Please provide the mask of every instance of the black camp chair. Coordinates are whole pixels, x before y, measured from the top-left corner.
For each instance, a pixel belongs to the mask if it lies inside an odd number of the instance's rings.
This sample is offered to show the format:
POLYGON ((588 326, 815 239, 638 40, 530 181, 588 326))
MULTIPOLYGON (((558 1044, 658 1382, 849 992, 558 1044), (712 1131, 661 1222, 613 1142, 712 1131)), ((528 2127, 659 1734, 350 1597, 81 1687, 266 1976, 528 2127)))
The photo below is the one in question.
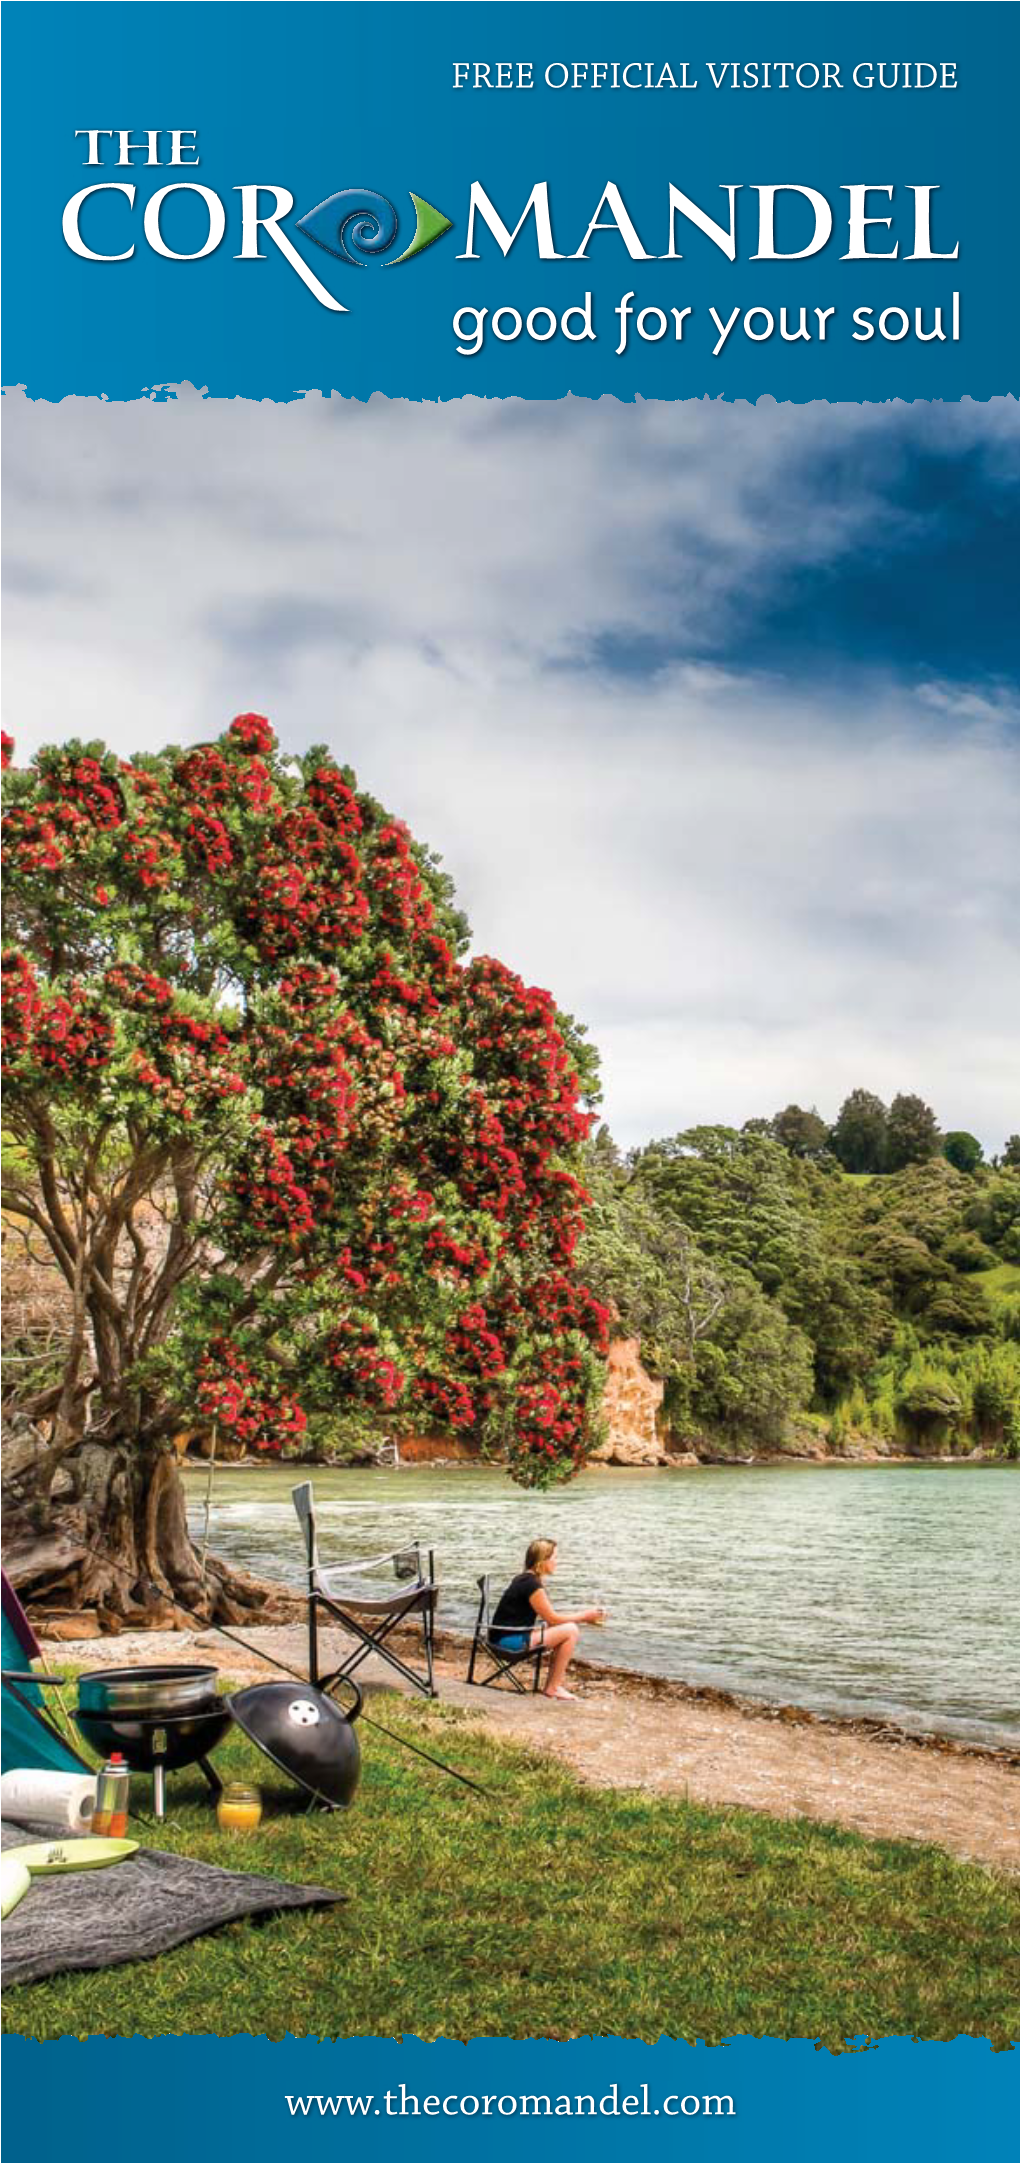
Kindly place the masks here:
POLYGON ((413 1688, 430 1698, 437 1695, 434 1680, 435 1614, 438 1596, 433 1550, 427 1552, 427 1564, 417 1540, 385 1555, 323 1570, 318 1557, 312 1483, 303 1483, 292 1490, 292 1499, 305 1535, 307 1559, 308 1657, 310 1683, 326 1691, 352 1674, 370 1654, 376 1653, 413 1688), (354 1648, 340 1666, 324 1677, 319 1674, 318 1631, 320 1609, 328 1612, 355 1641, 354 1648), (395 1629, 417 1619, 421 1624, 424 1660, 423 1674, 400 1656, 388 1641, 395 1629))
POLYGON ((478 1579, 480 1598, 466 1681, 480 1687, 498 1687, 503 1678, 520 1694, 529 1694, 516 1670, 531 1664, 533 1668, 532 1692, 537 1693, 540 1687, 541 1667, 545 1649, 545 1622, 534 1625, 541 1632, 538 1645, 515 1651, 504 1650, 499 1641, 502 1636, 511 1637, 521 1634, 519 1629, 494 1630, 491 1618, 492 1608, 489 1577, 484 1575, 478 1579), (475 1673, 483 1656, 490 1664, 488 1673, 475 1673))

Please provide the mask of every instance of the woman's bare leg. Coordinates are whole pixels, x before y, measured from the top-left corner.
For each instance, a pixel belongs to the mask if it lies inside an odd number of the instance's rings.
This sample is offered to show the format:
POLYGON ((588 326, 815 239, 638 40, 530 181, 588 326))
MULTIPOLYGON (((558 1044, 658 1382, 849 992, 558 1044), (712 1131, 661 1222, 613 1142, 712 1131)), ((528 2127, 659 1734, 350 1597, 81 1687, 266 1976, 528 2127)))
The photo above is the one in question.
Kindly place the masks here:
POLYGON ((548 1629, 542 1641, 544 1648, 553 1653, 545 1687, 545 1695, 555 1695, 563 1688, 564 1678, 577 1645, 579 1634, 577 1624, 565 1623, 548 1629))

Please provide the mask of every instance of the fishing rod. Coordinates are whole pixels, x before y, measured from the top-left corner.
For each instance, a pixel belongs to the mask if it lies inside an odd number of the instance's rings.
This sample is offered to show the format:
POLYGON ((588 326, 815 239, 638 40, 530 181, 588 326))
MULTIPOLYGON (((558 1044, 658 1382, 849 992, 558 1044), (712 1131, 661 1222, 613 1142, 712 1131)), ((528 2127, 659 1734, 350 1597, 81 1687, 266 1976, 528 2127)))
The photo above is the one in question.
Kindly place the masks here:
MULTIPOLYGON (((472 1779, 453 1766, 392 1730, 363 1710, 360 1716, 364 1722, 410 1753, 416 1755, 465 1787, 489 1800, 502 1804, 503 1800, 493 1789, 472 1779)), ((296 1668, 254 1644, 226 1625, 212 1624, 212 1628, 255 1658, 266 1663, 299 1682, 306 1683, 308 1679, 296 1668)), ((148 1577, 145 1581, 148 1590, 169 1604, 192 1624, 202 1620, 170 1591, 148 1577)), ((139 1579, 124 1566, 86 1541, 80 1541, 83 1551, 113 1570, 126 1582, 137 1583, 139 1579)))

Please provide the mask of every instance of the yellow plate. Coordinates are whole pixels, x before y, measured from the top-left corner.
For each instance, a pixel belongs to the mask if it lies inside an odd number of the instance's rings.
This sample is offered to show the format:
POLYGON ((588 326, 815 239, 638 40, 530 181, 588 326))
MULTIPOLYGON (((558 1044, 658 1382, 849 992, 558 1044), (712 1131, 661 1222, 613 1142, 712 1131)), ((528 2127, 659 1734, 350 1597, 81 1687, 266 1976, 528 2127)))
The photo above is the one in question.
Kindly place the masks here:
POLYGON ((7 1850, 25 1865, 32 1874, 54 1874, 88 1868, 100 1868, 124 1859, 137 1851, 139 1843, 132 1839, 92 1836, 68 1836, 7 1850))

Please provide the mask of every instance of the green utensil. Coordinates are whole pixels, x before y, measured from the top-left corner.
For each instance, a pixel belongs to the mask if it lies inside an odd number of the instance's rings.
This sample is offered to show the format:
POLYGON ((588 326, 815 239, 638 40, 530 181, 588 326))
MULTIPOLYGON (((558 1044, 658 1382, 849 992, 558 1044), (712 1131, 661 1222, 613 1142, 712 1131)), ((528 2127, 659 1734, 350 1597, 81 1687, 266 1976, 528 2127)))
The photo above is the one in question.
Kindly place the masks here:
POLYGON ((9 1852, 33 1874, 55 1874, 83 1869, 100 1868, 119 1862, 137 1851, 139 1844, 136 1840, 95 1836, 71 1837, 23 1846, 9 1852))

